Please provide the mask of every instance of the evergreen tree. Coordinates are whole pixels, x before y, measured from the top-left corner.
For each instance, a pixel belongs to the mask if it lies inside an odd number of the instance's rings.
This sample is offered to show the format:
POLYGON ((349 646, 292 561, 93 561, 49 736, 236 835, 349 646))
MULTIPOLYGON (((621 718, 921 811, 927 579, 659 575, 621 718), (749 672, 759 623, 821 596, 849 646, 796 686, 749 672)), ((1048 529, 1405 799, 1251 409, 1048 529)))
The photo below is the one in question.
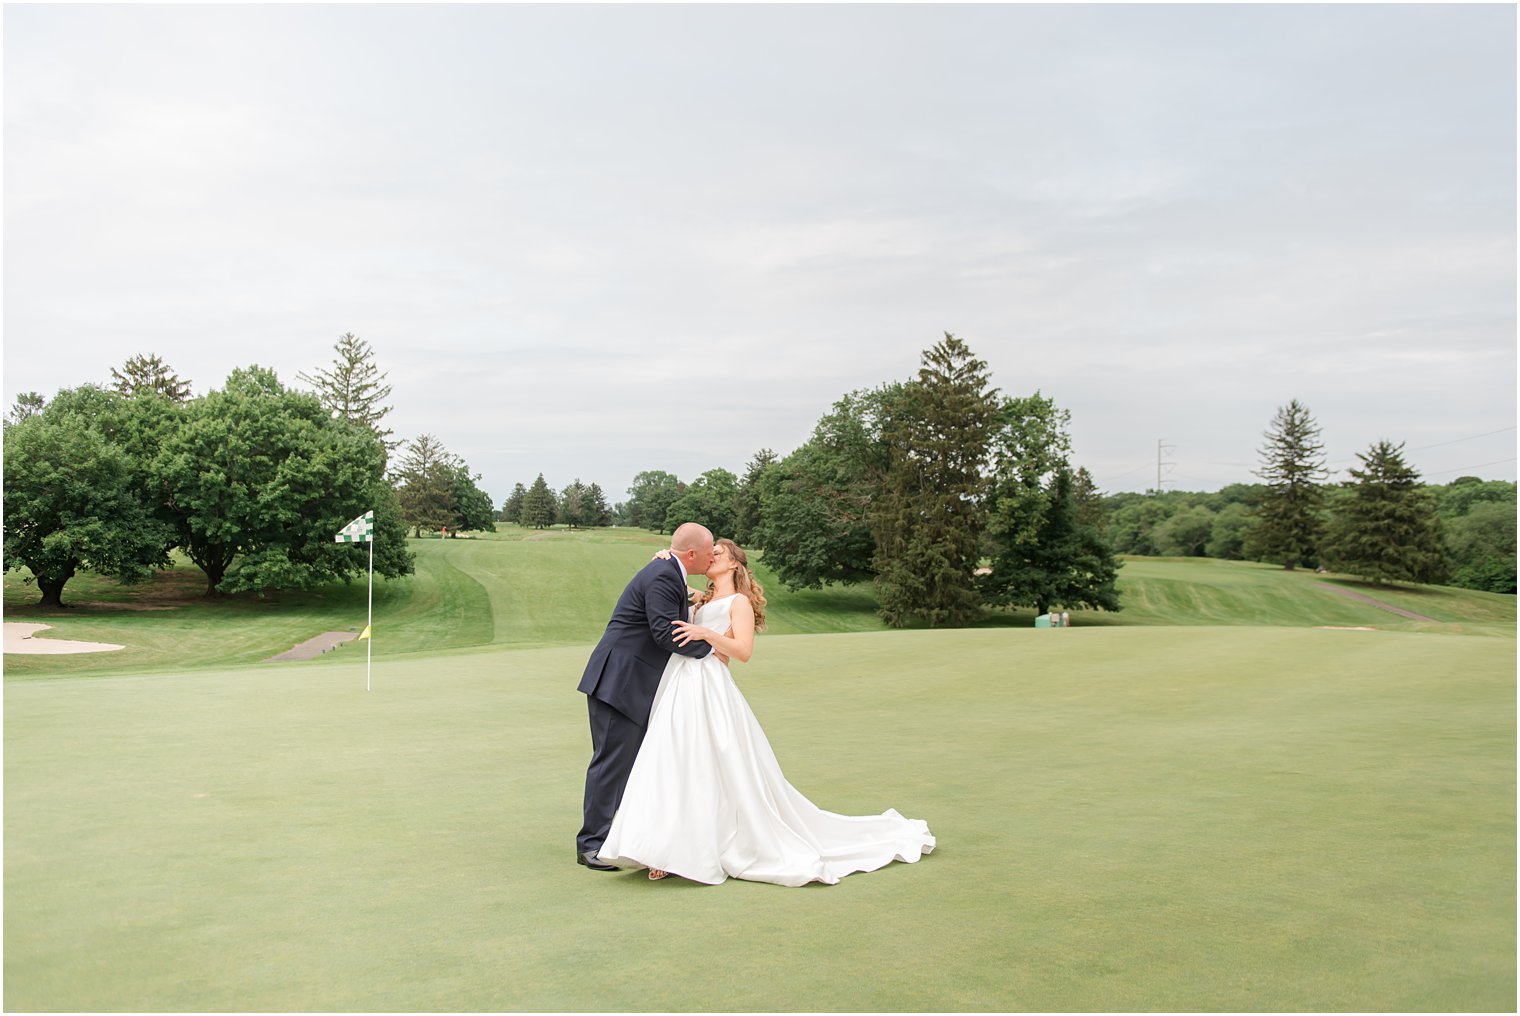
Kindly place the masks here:
POLYGON ((121 370, 111 369, 116 391, 129 398, 142 394, 152 394, 183 404, 189 400, 191 393, 191 381, 181 379, 156 355, 145 355, 138 354, 128 358, 121 370))
POLYGON ((777 464, 779 460, 775 452, 768 448, 761 448, 747 465, 745 474, 740 482, 735 498, 734 529, 732 539, 742 546, 750 546, 760 522, 761 510, 760 481, 765 472, 777 464))
POLYGON ((7 426, 22 422, 42 411, 45 405, 45 400, 40 394, 34 391, 19 393, 6 421, 7 426))
POLYGON ((588 526, 599 527, 606 527, 612 525, 612 512, 606 502, 604 493, 598 484, 592 483, 586 490, 584 501, 584 517, 588 526))
POLYGON ((1076 505, 1078 526, 1092 527, 1100 536, 1105 535, 1108 517, 1102 506, 1102 497, 1091 474, 1085 467, 1079 467, 1072 477, 1072 496, 1076 505))
POLYGON ((1441 526, 1430 493, 1419 483, 1419 473, 1403 461, 1402 447, 1383 439, 1371 446, 1367 453, 1357 453, 1363 468, 1348 470, 1354 481, 1345 484, 1347 496, 1338 500, 1324 550, 1325 563, 1334 570, 1349 573, 1379 584, 1392 581, 1435 583, 1446 578, 1441 526))
POLYGON ((313 374, 297 373, 298 379, 313 385, 323 406, 335 415, 369 430, 383 446, 386 459, 402 442, 388 440, 394 431, 382 428, 381 421, 393 408, 380 404, 392 393, 392 386, 384 383, 389 374, 380 372, 375 364, 371 347, 352 333, 344 333, 334 345, 336 356, 331 369, 318 369, 313 374))
POLYGON ((503 504, 501 516, 503 522, 515 525, 521 525, 523 507, 527 492, 526 486, 519 482, 514 487, 512 492, 503 504))
POLYGON ((430 434, 422 434, 407 445, 393 473, 403 518, 415 537, 420 537, 424 530, 437 532, 456 523, 454 503, 455 462, 438 439, 430 434))
POLYGON ((557 505, 554 493, 548 486, 541 472, 525 495, 519 524, 525 527, 541 529, 551 526, 556 516, 557 505))
POLYGON ((990 604, 1032 606, 1041 615, 1055 608, 1090 608, 1116 611, 1121 608, 1116 584, 1119 565, 1095 524, 1083 524, 1072 472, 1062 464, 1049 481, 1047 494, 1032 540, 1007 548, 1007 552, 995 559, 988 580, 990 604))
POLYGON ((1251 554, 1263 560, 1280 561, 1287 570, 1315 561, 1322 533, 1323 482, 1328 475, 1324 467, 1323 446, 1319 441, 1320 430, 1307 409, 1294 398, 1286 407, 1280 407, 1264 437, 1268 442, 1259 450, 1261 468, 1255 472, 1266 482, 1250 544, 1251 554))
POLYGON ((989 387, 986 363, 975 358, 968 346, 947 331, 943 340, 924 352, 918 378, 904 386, 901 412, 888 422, 886 432, 891 464, 870 515, 876 543, 877 590, 881 616, 895 628, 919 619, 931 627, 965 625, 977 615, 981 604, 973 573, 977 565, 979 537, 984 523, 983 496, 987 486, 982 474, 1000 411, 995 389, 989 387))

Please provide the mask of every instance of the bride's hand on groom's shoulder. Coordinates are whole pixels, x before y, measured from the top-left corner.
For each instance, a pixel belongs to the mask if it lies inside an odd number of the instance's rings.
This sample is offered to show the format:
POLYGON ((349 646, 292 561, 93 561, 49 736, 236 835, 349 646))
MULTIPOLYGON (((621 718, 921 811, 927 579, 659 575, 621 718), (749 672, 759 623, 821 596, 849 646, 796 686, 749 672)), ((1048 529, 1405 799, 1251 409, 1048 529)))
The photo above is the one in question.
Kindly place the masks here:
POLYGON ((667 560, 671 559, 673 556, 669 549, 661 549, 656 553, 652 559, 667 560))

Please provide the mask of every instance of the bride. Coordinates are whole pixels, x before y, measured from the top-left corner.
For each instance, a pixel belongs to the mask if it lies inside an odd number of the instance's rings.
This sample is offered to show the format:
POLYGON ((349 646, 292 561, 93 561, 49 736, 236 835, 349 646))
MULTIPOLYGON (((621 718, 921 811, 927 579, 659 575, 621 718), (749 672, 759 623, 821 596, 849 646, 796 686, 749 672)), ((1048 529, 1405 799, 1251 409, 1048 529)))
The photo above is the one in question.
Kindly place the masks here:
POLYGON ((875 870, 895 860, 915 862, 936 845, 925 821, 905 818, 892 808, 880 815, 851 817, 820 810, 785 780, 769 742, 726 666, 727 659, 750 660, 756 632, 763 628, 765 597, 748 568, 745 552, 729 539, 716 540, 708 590, 699 597, 695 620, 674 622, 678 645, 701 639, 715 650, 701 659, 672 653, 655 695, 646 733, 599 859, 623 867, 648 868, 651 880, 673 873, 701 883, 718 884, 731 877, 797 887, 815 881, 832 885, 848 874, 875 870))

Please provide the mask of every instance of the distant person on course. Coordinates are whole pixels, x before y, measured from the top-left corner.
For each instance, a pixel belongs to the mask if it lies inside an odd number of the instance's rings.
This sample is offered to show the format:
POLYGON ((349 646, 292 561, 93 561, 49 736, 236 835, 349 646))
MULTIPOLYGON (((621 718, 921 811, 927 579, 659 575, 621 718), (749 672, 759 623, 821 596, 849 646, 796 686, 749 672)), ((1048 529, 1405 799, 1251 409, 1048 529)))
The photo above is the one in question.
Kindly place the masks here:
POLYGON ((578 690, 587 695, 593 755, 587 770, 584 798, 584 824, 576 839, 577 863, 598 870, 614 870, 614 866, 598 860, 596 855, 604 842, 641 743, 655 693, 668 661, 674 656, 705 656, 713 650, 703 642, 677 643, 672 626, 689 618, 687 574, 705 573, 713 559, 713 536, 704 526, 689 522, 675 529, 667 558, 650 561, 626 586, 585 669, 578 690))
MULTIPOLYGON (((795 887, 816 881, 831 884, 852 873, 876 870, 895 860, 915 862, 936 845, 926 823, 889 810, 879 815, 852 817, 822 811, 787 782, 764 733, 727 667, 730 658, 746 663, 753 654, 755 633, 764 627, 765 593, 750 571, 743 549, 723 538, 712 548, 711 537, 706 593, 692 593, 699 605, 693 622, 682 618, 669 625, 675 646, 666 659, 647 719, 647 726, 609 831, 603 832, 601 849, 583 862, 595 867, 648 868, 650 880, 672 873, 705 884, 718 884, 731 877, 795 887)), ((680 550, 674 539, 671 553, 662 551, 650 567, 665 565, 680 550)))

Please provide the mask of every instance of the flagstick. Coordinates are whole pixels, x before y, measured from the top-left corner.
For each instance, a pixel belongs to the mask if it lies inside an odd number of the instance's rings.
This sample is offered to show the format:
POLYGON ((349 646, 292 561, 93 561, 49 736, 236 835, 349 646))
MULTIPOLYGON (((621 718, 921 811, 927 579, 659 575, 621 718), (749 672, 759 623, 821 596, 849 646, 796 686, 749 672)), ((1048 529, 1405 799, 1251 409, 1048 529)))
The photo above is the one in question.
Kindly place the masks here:
POLYGON ((369 541, 369 582, 368 605, 368 626, 369 636, 366 640, 366 651, 367 655, 366 668, 366 688, 367 692, 371 690, 371 677, 370 679, 373 638, 373 559, 374 537, 372 533, 369 541))

